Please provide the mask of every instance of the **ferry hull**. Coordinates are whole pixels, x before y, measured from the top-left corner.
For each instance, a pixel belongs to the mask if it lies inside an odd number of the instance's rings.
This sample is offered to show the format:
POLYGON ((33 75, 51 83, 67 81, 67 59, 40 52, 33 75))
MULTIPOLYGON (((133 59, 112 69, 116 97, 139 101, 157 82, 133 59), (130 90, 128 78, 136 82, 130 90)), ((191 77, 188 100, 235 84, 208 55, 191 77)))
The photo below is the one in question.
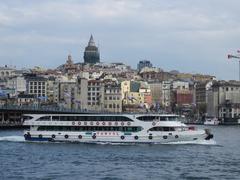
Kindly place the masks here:
POLYGON ((36 141, 43 142, 67 142, 88 143, 126 143, 139 144, 137 143, 146 144, 159 144, 170 143, 186 141, 198 141, 205 140, 208 136, 207 134, 183 135, 173 135, 153 136, 152 136, 151 140, 149 136, 139 136, 135 135, 135 136, 124 136, 124 139, 122 138, 123 136, 118 136, 110 137, 112 136, 107 137, 95 136, 83 136, 80 140, 78 135, 68 135, 68 138, 66 138, 62 135, 54 136, 56 137, 52 138, 51 135, 42 135, 42 133, 40 138, 39 135, 35 134, 24 138, 27 141, 38 142, 36 141), (139 138, 136 139, 136 136, 139 138))

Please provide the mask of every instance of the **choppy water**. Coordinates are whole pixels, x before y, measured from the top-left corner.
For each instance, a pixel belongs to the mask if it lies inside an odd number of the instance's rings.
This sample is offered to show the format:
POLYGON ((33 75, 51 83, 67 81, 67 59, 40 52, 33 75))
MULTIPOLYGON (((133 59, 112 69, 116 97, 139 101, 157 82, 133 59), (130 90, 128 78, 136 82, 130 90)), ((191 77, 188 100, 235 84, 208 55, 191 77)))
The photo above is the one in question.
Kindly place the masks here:
POLYGON ((183 143, 163 145, 149 145, 145 144, 137 145, 85 144, 67 143, 33 143, 25 142, 22 136, 22 131, 10 130, 0 131, 0 179, 104 179, 108 180, 113 179, 119 180, 124 179, 240 179, 240 126, 219 126, 217 127, 211 127, 215 137, 215 141, 207 142, 199 142, 199 144, 187 144, 183 143))

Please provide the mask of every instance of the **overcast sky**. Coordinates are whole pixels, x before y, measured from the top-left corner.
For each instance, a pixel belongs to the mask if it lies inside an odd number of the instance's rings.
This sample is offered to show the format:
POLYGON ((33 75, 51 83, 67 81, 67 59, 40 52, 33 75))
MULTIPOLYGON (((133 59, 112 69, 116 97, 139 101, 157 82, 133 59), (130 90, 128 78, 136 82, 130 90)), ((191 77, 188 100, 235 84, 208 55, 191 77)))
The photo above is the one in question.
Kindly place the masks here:
POLYGON ((218 79, 238 79, 238 63, 237 59, 227 60, 227 53, 235 53, 240 47, 240 1, 238 0, 51 0, 39 0, 35 1, 23 0, 0 0, 0 66, 6 65, 16 65, 18 68, 40 66, 47 68, 54 68, 61 64, 65 63, 68 54, 71 52, 74 62, 83 62, 83 55, 84 49, 88 42, 91 33, 99 46, 101 55, 101 60, 105 62, 122 62, 136 68, 138 61, 144 59, 150 60, 154 66, 159 67, 167 71, 174 70, 179 70, 180 72, 201 73, 216 75, 218 79))

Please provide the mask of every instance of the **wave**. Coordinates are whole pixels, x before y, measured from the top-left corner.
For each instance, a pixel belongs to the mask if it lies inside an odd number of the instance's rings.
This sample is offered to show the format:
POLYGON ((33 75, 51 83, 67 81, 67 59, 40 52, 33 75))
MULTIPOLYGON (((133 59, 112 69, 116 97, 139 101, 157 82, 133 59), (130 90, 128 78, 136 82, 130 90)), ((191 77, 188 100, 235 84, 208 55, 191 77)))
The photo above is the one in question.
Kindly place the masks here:
POLYGON ((200 140, 196 141, 197 140, 193 141, 181 141, 175 142, 161 143, 164 144, 174 144, 172 145, 176 144, 176 145, 178 144, 181 145, 179 144, 184 145, 191 144, 192 145, 196 144, 197 145, 217 145, 216 141, 212 140, 200 140))
POLYGON ((9 142, 25 142, 25 140, 23 136, 3 136, 5 137, 0 137, 0 141, 9 142))

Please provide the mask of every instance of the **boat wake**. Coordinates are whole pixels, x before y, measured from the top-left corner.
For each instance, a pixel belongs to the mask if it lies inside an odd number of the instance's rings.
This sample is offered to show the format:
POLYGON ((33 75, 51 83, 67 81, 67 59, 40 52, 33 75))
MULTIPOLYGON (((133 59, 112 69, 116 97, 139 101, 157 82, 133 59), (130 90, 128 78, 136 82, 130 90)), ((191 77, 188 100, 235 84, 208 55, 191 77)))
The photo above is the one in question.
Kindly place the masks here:
POLYGON ((217 145, 216 141, 212 140, 203 140, 195 141, 197 140, 193 141, 181 141, 175 142, 161 143, 164 144, 171 144, 176 145, 178 144, 181 145, 179 144, 184 145, 188 145, 186 144, 195 145, 217 145))
POLYGON ((25 142, 25 140, 23 136, 3 136, 5 137, 0 137, 0 143, 1 141, 6 142, 25 142))

